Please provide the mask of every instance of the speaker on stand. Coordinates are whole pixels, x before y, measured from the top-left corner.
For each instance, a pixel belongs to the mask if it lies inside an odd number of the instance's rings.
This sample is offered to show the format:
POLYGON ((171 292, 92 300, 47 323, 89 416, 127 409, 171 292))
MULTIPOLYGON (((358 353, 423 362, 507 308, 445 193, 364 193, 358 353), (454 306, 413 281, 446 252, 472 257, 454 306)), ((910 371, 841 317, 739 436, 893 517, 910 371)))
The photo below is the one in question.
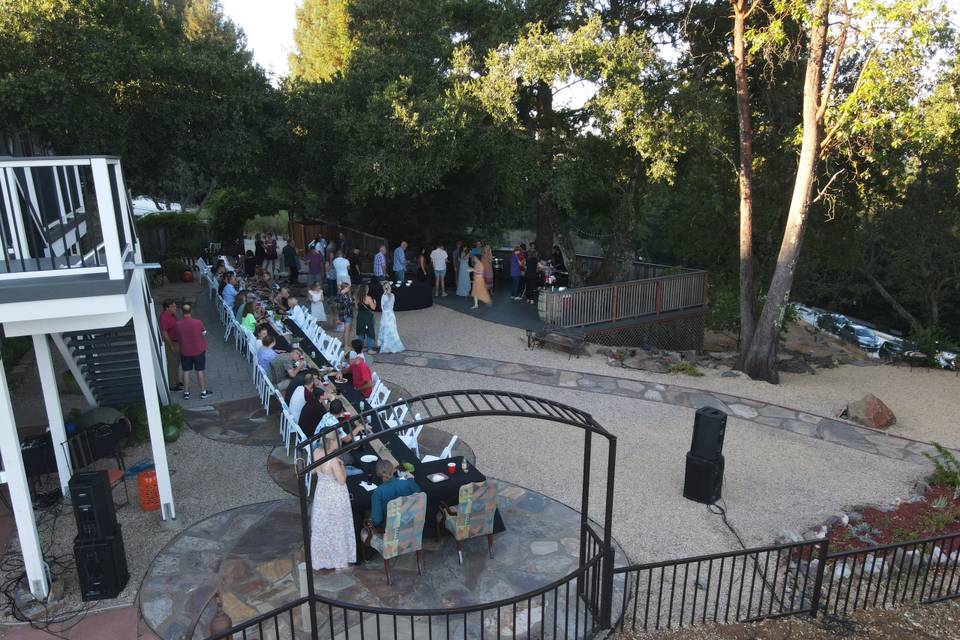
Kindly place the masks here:
POLYGON ((713 504, 721 498, 724 467, 722 452, 727 415, 714 407, 702 407, 696 411, 691 448, 686 457, 686 464, 683 496, 688 499, 706 504, 713 504))
POLYGON ((79 472, 68 481, 78 533, 74 542, 74 552, 83 601, 116 598, 128 582, 129 576, 120 526, 117 522, 111 487, 107 471, 79 472))

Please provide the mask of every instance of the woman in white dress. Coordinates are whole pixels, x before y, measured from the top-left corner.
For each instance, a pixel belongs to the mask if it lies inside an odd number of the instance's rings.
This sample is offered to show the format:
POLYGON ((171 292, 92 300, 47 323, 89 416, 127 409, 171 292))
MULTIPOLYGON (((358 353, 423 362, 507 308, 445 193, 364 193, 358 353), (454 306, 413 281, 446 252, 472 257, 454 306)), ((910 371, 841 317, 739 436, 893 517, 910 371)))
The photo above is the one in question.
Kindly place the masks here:
POLYGON ((381 298, 381 316, 380 335, 378 344, 380 353, 396 353, 403 352, 405 348, 399 337, 394 309, 395 295, 391 292, 390 283, 388 282, 383 284, 383 288, 384 292, 381 298))
POLYGON ((310 286, 308 294, 311 305, 311 313, 319 322, 326 322, 326 316, 323 301, 323 293, 322 288, 319 282, 315 282, 310 286))
MULTIPOLYGON (((311 517, 311 556, 314 571, 326 569, 341 569, 356 561, 356 544, 352 513, 343 460, 339 457, 322 464, 313 471, 315 478, 315 489, 311 517)), ((323 449, 330 453, 339 448, 336 432, 325 434, 323 446, 315 446, 313 457, 315 461, 320 459, 325 455, 323 449)))

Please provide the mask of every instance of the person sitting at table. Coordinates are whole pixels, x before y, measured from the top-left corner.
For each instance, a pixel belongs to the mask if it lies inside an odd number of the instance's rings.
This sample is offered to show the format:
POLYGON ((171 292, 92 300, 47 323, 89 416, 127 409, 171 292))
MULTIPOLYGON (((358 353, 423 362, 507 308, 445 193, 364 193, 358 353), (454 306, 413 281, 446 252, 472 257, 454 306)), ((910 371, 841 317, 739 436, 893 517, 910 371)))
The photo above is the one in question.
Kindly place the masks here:
POLYGON ((294 420, 299 423, 299 418, 304 407, 307 403, 308 399, 313 397, 313 393, 315 385, 316 377, 313 373, 305 373, 302 379, 302 383, 295 385, 292 381, 290 387, 292 389, 289 393, 288 402, 289 411, 294 420))
MULTIPOLYGON (((343 420, 344 414, 343 400, 335 399, 329 403, 327 411, 320 420, 313 432, 314 435, 318 435, 324 428, 331 427, 336 425, 343 420)), ((359 436, 366 431, 364 424, 358 421, 352 427, 349 433, 342 427, 337 430, 339 442, 342 444, 350 444, 354 438, 359 436)), ((352 454, 348 453, 343 456, 347 464, 352 464, 353 460, 352 454)))
POLYGON ((366 358, 362 352, 364 343, 360 338, 356 338, 351 341, 351 349, 359 355, 357 356, 366 362, 366 358))
POLYGON ((255 303, 251 302, 247 302, 243 307, 241 313, 242 318, 241 323, 243 327, 253 332, 255 331, 257 324, 257 308, 255 303))
POLYGON ((298 306, 299 300, 295 297, 291 296, 286 299, 286 306, 279 311, 283 314, 287 315, 293 312, 293 310, 298 306))
POLYGON ((306 402, 299 415, 298 424, 302 432, 306 435, 313 435, 323 417, 327 412, 327 408, 323 401, 324 394, 324 390, 320 384, 315 384, 312 392, 306 396, 306 402))
POLYGON ((373 492, 371 498, 371 516, 370 521, 376 530, 382 530, 386 516, 388 503, 393 499, 410 495, 423 491, 414 479, 400 479, 394 475, 396 469, 393 463, 381 457, 376 466, 376 472, 382 483, 373 492))
POLYGON ((362 359, 356 351, 349 351, 349 366, 343 371, 338 373, 337 378, 337 382, 342 382, 346 379, 350 381, 354 388, 367 398, 371 395, 373 388, 373 384, 372 373, 365 361, 362 359))
POLYGON ((279 356, 278 352, 274 348, 276 344, 276 340, 272 335, 267 335, 262 341, 263 346, 258 349, 257 356, 258 363, 264 370, 268 370, 275 359, 279 356))
POLYGON ((253 278, 256 274, 257 263, 253 251, 247 250, 244 255, 243 265, 244 273, 247 278, 253 278))
POLYGON ((239 322, 241 322, 243 317, 243 309, 247 301, 247 290, 240 290, 237 294, 234 300, 234 304, 232 308, 232 312, 235 319, 239 322))
MULTIPOLYGON (((260 346, 264 346, 266 337, 270 335, 268 327, 265 325, 261 324, 257 326, 255 333, 256 337, 260 344, 260 346)), ((274 350, 279 353, 281 351, 275 348, 274 350)))
POLYGON ((304 364, 304 357, 303 352, 299 349, 294 349, 289 353, 280 355, 271 362, 268 372, 271 382, 275 385, 277 389, 284 390, 289 386, 290 382, 300 371, 304 364))
POLYGON ((275 307, 278 311, 287 309, 287 302, 290 296, 290 293, 287 287, 282 286, 272 300, 275 307))
POLYGON ((294 376, 290 380, 284 393, 284 400, 290 403, 294 394, 304 383, 308 375, 312 375, 317 382, 314 384, 319 384, 319 379, 320 371, 314 368, 309 368, 304 366, 300 368, 294 376))

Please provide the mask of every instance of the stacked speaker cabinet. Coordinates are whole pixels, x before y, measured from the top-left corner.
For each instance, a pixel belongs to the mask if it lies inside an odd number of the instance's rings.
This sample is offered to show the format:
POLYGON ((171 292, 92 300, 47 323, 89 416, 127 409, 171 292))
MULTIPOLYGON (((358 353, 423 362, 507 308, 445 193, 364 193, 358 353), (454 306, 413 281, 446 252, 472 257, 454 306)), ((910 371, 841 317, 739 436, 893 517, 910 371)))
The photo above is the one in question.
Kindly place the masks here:
POLYGON ((706 504, 712 504, 721 498, 724 464, 722 452, 727 415, 714 407, 704 407, 696 411, 691 448, 687 455, 683 496, 688 499, 706 504))
POLYGON ((74 551, 83 601, 116 598, 124 588, 129 577, 120 526, 117 522, 108 473, 103 471, 77 473, 70 479, 69 486, 78 532, 74 542, 74 551))

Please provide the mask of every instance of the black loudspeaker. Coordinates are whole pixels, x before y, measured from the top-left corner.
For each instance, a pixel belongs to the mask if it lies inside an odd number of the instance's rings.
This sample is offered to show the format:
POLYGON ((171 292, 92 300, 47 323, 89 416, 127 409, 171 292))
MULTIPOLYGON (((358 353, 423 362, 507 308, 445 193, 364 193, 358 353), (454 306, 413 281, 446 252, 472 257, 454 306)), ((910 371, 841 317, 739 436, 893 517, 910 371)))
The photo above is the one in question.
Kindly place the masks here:
POLYGON ((78 538, 85 540, 105 539, 117 530, 117 520, 107 471, 79 472, 68 481, 77 526, 78 538))
POLYGON ((101 539, 91 540, 76 538, 74 544, 74 551, 80 585, 82 600, 86 601, 116 598, 127 584, 129 576, 120 526, 117 525, 113 534, 101 539))
POLYGON ((692 441, 690 453, 698 457, 708 460, 715 460, 721 457, 724 439, 727 416, 724 412, 712 407, 702 407, 696 411, 692 441))
POLYGON ((686 459, 686 466, 683 496, 688 499, 706 504, 712 504, 720 499, 723 479, 724 461, 722 455, 715 460, 706 460, 688 452, 686 459))

